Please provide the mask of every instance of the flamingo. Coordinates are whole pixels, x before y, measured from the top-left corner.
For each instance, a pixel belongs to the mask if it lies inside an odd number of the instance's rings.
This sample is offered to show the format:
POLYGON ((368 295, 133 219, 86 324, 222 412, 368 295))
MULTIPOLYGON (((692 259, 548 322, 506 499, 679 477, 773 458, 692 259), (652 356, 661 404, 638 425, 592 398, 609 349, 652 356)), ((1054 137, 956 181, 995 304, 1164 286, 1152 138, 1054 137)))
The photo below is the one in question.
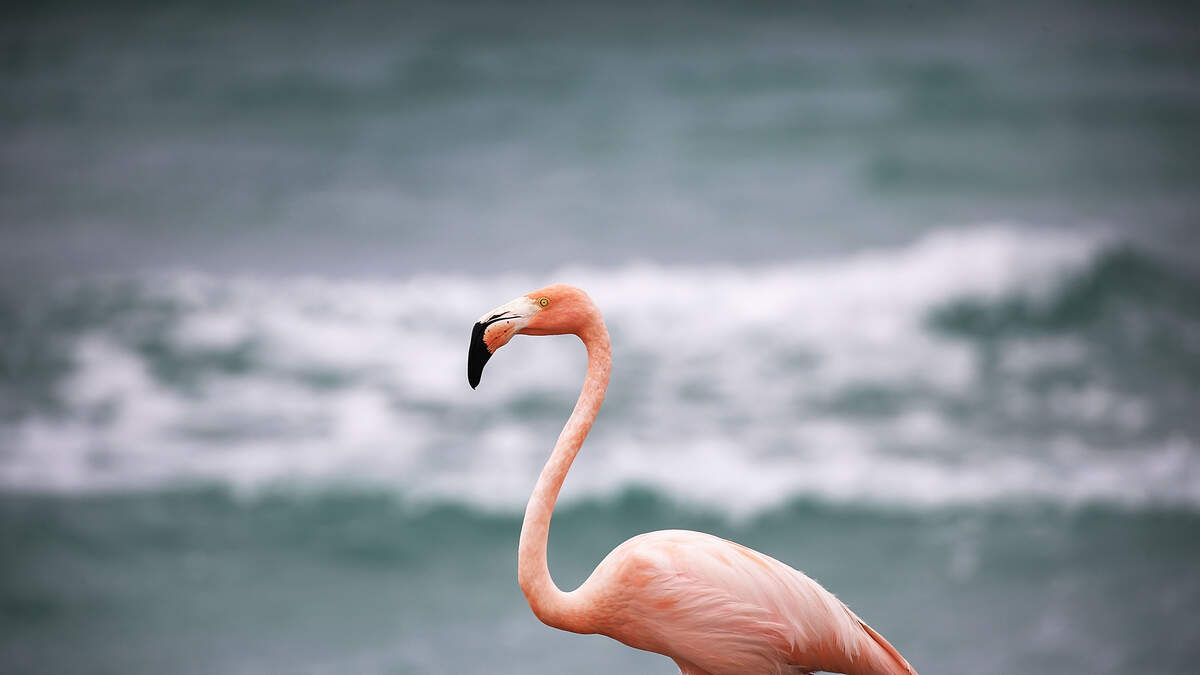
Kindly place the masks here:
POLYGON ((682 675, 798 674, 825 671, 859 675, 917 675, 895 648, 817 582, 778 560, 738 544, 704 533, 674 529, 637 535, 612 550, 578 589, 565 593, 556 586, 548 570, 547 545, 551 516, 563 481, 602 405, 612 365, 610 338, 599 309, 582 289, 558 283, 519 297, 483 315, 474 326, 468 355, 468 382, 474 390, 490 357, 517 334, 537 335, 575 334, 586 346, 588 363, 581 393, 537 481, 526 508, 518 548, 518 582, 535 616, 550 627, 582 634, 603 634, 634 648, 662 654, 674 660, 682 675))

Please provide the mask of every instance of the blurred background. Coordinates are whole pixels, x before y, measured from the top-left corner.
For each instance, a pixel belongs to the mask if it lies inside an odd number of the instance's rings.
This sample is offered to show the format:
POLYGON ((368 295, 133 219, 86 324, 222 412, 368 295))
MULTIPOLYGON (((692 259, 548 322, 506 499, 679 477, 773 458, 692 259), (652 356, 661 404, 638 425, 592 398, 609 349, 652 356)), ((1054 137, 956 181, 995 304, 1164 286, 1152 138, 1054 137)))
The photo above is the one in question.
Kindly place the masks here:
POLYGON ((0 671, 7 673, 675 673, 671 662, 604 639, 553 632, 534 619, 515 583, 516 543, 524 501, 582 382, 584 351, 573 338, 517 339, 491 361, 478 392, 466 386, 465 359, 471 325, 483 311, 554 280, 583 285, 607 314, 616 362, 607 404, 564 489, 549 548, 558 585, 572 588, 622 539, 653 528, 700 528, 759 549, 811 574, 882 631, 922 673, 1192 673, 1200 651, 1200 16, 1192 2, 881 2, 799 3, 38 2, 4 7, 0 38, 0 671))

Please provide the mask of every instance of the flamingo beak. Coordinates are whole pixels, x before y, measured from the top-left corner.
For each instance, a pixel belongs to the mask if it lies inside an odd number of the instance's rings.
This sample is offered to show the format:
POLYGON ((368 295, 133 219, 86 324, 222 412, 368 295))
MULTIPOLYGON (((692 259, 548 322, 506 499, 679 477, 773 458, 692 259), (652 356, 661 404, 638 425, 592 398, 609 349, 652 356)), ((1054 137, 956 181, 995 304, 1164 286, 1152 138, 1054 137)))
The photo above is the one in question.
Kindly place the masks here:
POLYGON ((481 376, 484 367, 492 355, 483 339, 483 334, 489 324, 481 322, 475 324, 472 333, 468 357, 467 371, 469 383, 473 390, 478 386, 481 376))
POLYGON ((529 323, 530 319, 541 307, 524 295, 484 315, 473 327, 469 349, 467 368, 468 382, 473 389, 477 387, 484 367, 493 354, 529 323))

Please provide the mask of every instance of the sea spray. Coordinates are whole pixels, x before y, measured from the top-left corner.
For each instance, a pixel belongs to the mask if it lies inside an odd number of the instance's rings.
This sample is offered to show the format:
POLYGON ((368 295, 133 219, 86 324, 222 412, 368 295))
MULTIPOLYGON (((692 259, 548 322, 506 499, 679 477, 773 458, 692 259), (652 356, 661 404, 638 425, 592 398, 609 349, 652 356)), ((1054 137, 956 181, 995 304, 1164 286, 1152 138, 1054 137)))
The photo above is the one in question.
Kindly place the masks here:
POLYGON ((565 500, 616 493, 633 484, 727 513, 751 514, 798 497, 909 508, 1012 501, 1200 507, 1200 433, 1193 415, 1200 349, 1196 281, 1161 261, 1107 238, 994 225, 931 234, 908 245, 789 264, 722 266, 629 265, 607 270, 567 267, 544 278, 425 276, 395 282, 353 282, 303 278, 220 278, 190 271, 75 283, 7 310, 0 485, 19 492, 92 492, 204 482, 251 490, 274 484, 358 484, 392 489, 413 499, 452 500, 506 510, 518 509, 577 391, 584 355, 572 338, 519 338, 495 359, 495 375, 476 393, 465 386, 463 363, 470 321, 482 308, 555 279, 584 286, 603 309, 615 342, 615 367, 610 397, 564 493, 565 500))

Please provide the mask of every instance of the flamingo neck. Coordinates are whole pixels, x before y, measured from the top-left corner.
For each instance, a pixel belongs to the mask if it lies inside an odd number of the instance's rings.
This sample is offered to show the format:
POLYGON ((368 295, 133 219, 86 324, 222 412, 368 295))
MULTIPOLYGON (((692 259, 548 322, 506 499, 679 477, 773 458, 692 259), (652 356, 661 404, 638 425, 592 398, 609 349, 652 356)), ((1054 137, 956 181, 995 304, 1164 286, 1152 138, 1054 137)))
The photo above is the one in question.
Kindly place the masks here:
POLYGON ((551 517, 561 487, 568 471, 591 427, 603 402, 611 369, 611 347, 608 332, 598 313, 578 335, 587 347, 588 363, 586 377, 575 407, 559 436, 553 450, 540 475, 526 508, 519 544, 518 561, 518 580, 534 614, 547 625, 574 632, 588 632, 586 611, 574 592, 565 593, 554 584, 548 568, 547 545, 551 517))

